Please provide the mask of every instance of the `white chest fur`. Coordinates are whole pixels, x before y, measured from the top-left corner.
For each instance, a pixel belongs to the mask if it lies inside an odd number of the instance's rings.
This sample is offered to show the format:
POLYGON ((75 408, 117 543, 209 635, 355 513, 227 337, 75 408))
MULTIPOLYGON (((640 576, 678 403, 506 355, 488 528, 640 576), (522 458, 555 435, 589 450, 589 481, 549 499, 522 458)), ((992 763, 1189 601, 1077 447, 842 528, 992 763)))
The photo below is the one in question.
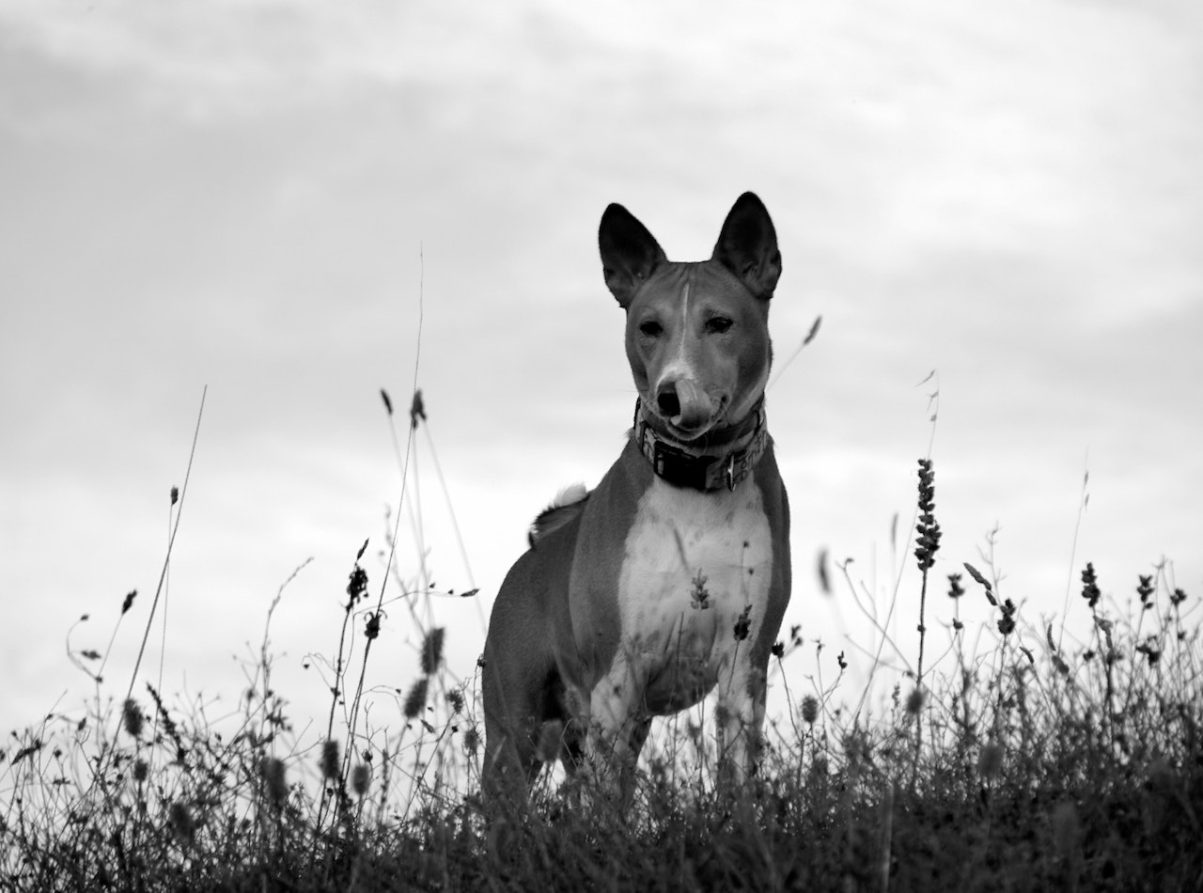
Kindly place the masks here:
POLYGON ((714 686, 721 672, 729 671, 741 650, 745 657, 765 615, 773 558, 771 535, 759 488, 750 477, 733 491, 701 492, 673 487, 656 478, 640 500, 626 541, 618 588, 621 635, 617 661, 622 662, 635 688, 643 691, 644 709, 653 714, 671 713, 696 703, 714 686), (748 634, 741 639, 735 627, 746 609, 748 634))

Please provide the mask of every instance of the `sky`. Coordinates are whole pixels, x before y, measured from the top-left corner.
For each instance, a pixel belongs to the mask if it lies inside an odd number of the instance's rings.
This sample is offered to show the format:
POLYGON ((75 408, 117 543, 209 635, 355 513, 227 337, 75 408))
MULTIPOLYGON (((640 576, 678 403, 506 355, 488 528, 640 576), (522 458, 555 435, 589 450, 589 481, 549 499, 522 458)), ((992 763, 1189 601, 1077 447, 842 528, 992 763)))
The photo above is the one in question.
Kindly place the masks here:
MULTIPOLYGON (((375 595, 408 466, 397 553, 370 681, 386 692, 414 681, 421 637, 401 590, 418 580, 421 553, 437 587, 480 596, 412 599, 425 622, 447 626, 448 672, 470 679, 493 595, 535 515, 564 485, 598 480, 619 452, 635 398, 622 347, 623 317, 602 281, 595 231, 603 208, 617 200, 645 223, 674 260, 707 258, 727 210, 743 190, 758 192, 775 220, 785 268, 769 319, 777 355, 767 412, 792 506, 795 589, 786 625, 800 624, 807 646, 785 665, 795 692, 833 677, 839 650, 863 676, 875 638, 864 605, 897 603, 887 627, 913 662, 919 578, 903 545, 914 514, 917 458, 932 452, 942 541, 934 578, 991 560, 1034 637, 1055 617, 1080 637, 1087 627, 1076 579, 1089 560, 1117 613, 1163 558, 1172 584, 1202 596, 1203 337, 1203 14, 1191 0, 969 4, 948 0, 906 2, 410 3, 247 0, 176 4, 107 0, 0 0, 0 732, 84 710, 97 692, 67 651, 107 653, 101 698, 124 696, 151 608, 203 398, 204 408, 172 557, 140 677, 215 717, 233 714, 268 624, 277 682, 301 728, 329 704, 319 666, 337 650, 346 581, 360 546, 375 595), (429 414, 406 463, 407 405, 416 380, 429 414), (835 586, 824 594, 814 568, 827 553, 835 586), (389 420, 379 390, 386 388, 399 412, 389 420), (795 353, 818 316, 819 336, 795 353), (119 625, 121 600, 140 593, 119 625)), ((928 625, 946 642, 951 605, 941 594, 929 602, 928 625)), ((961 617, 988 624, 990 607, 971 585, 961 617)), ((399 708, 382 698, 373 721, 398 725, 399 708)))

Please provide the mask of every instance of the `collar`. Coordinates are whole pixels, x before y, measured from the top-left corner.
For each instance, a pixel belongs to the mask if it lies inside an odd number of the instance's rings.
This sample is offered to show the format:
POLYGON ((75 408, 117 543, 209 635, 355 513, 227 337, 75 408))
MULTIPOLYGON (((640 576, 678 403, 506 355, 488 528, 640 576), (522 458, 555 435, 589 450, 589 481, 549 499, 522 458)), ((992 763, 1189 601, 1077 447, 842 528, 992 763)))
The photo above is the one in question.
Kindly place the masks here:
POLYGON ((751 473, 767 448, 768 440, 763 398, 755 405, 747 420, 735 428, 729 438, 701 438, 697 444, 680 442, 655 429, 644 413, 642 399, 636 398, 633 435, 640 450, 651 463, 655 473, 669 484, 703 491, 732 490, 751 473))

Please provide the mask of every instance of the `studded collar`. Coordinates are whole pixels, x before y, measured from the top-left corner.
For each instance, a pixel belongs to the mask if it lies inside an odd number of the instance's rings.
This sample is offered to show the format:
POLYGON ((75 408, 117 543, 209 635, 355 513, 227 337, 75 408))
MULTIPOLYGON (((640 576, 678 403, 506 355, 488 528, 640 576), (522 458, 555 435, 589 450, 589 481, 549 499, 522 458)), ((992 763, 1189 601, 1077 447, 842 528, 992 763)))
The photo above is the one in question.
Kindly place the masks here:
POLYGON ((641 451, 651 464, 655 473, 669 484, 703 491, 732 490, 751 473, 763 455, 769 442, 765 418, 763 397, 755 406, 745 421, 720 437, 705 436, 696 442, 681 442, 656 429, 648 419, 641 398, 636 401, 633 435, 641 451))

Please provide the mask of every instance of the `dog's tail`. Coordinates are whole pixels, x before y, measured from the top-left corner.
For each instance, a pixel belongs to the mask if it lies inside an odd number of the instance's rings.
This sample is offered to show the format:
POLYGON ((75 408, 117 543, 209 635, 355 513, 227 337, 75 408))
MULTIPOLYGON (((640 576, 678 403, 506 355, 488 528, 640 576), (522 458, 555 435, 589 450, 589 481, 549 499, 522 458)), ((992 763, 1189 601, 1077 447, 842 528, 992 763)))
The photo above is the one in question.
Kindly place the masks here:
POLYGON ((583 483, 575 483, 559 491, 551 504, 538 515, 533 521, 528 534, 528 541, 531 548, 535 548, 538 542, 551 533, 576 519, 582 512, 589 495, 589 493, 583 483))

